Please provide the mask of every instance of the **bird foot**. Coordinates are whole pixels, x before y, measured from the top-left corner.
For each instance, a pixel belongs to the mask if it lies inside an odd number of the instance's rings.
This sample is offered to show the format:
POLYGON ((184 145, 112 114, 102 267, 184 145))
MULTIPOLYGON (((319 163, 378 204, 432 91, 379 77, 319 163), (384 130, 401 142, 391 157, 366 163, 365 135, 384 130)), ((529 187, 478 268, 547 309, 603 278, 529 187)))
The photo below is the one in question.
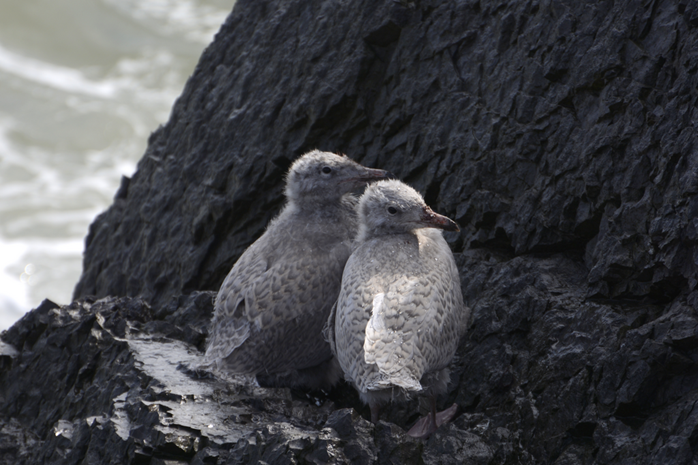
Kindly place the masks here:
POLYGON ((436 421, 437 427, 439 427, 450 422, 456 415, 459 406, 455 403, 453 405, 446 409, 440 412, 436 413, 436 421))
POLYGON ((414 438, 426 439, 432 434, 441 426, 451 421, 457 412, 458 406, 455 402, 452 406, 442 411, 435 414, 431 412, 426 416, 419 419, 415 424, 407 433, 410 436, 414 438))

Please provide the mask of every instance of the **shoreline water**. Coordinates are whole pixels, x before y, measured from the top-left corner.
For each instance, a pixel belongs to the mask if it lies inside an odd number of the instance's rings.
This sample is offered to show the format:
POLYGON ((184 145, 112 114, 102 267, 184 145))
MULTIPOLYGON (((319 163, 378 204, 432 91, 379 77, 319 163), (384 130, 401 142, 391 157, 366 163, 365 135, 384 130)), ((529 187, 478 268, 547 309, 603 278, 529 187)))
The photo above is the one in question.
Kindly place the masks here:
POLYGON ((82 268, 83 241, 89 226, 96 216, 109 207, 122 175, 131 176, 145 149, 149 134, 167 121, 172 105, 181 92, 201 53, 232 9, 234 0, 154 0, 118 2, 114 0, 46 0, 30 4, 0 4, 0 330, 5 329, 46 297, 60 304, 68 304, 82 268))

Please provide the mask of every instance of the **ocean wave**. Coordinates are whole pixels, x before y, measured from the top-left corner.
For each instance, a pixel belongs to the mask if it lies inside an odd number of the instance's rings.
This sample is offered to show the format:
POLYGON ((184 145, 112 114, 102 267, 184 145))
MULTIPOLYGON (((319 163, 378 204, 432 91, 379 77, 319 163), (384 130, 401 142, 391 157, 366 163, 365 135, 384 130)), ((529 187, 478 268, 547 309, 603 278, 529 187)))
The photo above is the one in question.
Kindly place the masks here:
POLYGON ((233 1, 219 0, 64 0, 59 3, 46 3, 39 10, 27 3, 0 4, 3 26, 0 30, 0 330, 46 297, 60 303, 68 303, 74 286, 80 275, 84 237, 93 218, 110 206, 122 175, 131 176, 145 149, 148 135, 168 118, 173 103, 181 92, 201 53, 232 8, 233 1))

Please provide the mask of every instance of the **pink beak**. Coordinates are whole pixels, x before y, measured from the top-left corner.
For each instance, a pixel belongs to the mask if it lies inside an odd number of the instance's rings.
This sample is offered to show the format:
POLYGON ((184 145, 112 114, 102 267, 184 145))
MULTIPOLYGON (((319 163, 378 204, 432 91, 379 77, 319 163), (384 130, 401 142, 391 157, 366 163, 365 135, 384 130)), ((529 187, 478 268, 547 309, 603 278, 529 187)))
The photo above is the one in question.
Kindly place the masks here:
POLYGON ((421 223, 427 226, 441 229, 447 231, 460 231, 459 227, 454 221, 447 217, 436 213, 431 210, 432 209, 425 205, 421 218, 421 223))

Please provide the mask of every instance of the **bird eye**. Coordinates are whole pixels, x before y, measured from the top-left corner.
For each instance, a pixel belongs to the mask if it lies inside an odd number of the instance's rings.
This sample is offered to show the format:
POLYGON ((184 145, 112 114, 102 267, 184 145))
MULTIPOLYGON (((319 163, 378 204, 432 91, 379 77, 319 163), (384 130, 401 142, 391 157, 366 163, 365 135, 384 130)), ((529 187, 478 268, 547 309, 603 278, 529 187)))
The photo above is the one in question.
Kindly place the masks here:
POLYGON ((322 168, 322 172, 326 174, 327 174, 331 173, 332 169, 330 167, 326 166, 322 168))
POLYGON ((387 210, 389 214, 394 215, 397 213, 397 209, 395 207, 390 206, 387 210))

